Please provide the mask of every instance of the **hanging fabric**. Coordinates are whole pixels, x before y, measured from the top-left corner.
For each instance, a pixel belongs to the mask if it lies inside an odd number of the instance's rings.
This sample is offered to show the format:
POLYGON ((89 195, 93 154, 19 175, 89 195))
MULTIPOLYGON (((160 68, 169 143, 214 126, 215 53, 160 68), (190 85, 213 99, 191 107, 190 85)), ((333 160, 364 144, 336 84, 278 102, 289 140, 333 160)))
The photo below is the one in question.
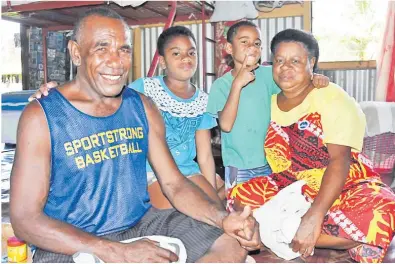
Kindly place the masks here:
POLYGON ((395 40, 395 1, 389 1, 388 4, 387 21, 383 40, 380 52, 380 55, 377 61, 378 78, 376 90, 376 100, 379 101, 395 102, 395 40))

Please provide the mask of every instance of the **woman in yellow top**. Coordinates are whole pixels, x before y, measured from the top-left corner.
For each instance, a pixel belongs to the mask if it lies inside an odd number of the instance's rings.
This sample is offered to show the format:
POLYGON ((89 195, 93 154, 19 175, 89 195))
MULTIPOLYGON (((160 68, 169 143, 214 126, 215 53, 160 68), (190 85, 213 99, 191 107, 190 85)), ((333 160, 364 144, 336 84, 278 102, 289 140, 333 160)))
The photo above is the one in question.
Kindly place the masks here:
POLYGON ((352 259, 362 262, 381 262, 394 235, 395 223, 395 195, 389 187, 383 184, 378 174, 373 171, 370 161, 360 153, 366 124, 364 115, 353 98, 348 95, 343 89, 332 83, 326 89, 315 89, 311 81, 319 56, 319 48, 316 40, 311 34, 298 30, 288 29, 276 34, 271 43, 271 50, 273 54, 273 72, 274 80, 281 89, 281 93, 272 97, 271 120, 264 147, 268 160, 273 172, 270 176, 256 178, 236 186, 231 191, 228 198, 233 200, 235 209, 248 205, 256 209, 269 200, 285 187, 298 180, 305 180, 306 184, 301 191, 313 204, 303 217, 301 223, 291 244, 293 251, 298 252, 305 257, 309 256, 315 247, 341 249, 349 249, 352 259))

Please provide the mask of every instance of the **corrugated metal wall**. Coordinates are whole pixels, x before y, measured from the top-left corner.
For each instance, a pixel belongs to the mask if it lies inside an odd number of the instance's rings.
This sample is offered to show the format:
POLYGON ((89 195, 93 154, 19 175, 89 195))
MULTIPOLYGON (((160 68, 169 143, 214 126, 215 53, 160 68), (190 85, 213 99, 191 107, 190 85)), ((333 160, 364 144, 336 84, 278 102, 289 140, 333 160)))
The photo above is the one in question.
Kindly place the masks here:
POLYGON ((320 73, 329 77, 331 81, 342 87, 349 95, 355 98, 357 102, 368 101, 374 101, 375 99, 376 75, 376 69, 359 69, 357 70, 323 70, 317 71, 320 73))
MULTIPOLYGON (((270 61, 270 41, 278 31, 288 28, 292 28, 303 29, 303 17, 291 17, 279 18, 261 19, 253 20, 254 23, 258 25, 262 33, 263 37, 262 61, 270 61)), ((142 63, 141 72, 141 76, 146 76, 156 49, 156 42, 164 27, 154 27, 150 28, 142 28, 141 47, 142 47, 141 52, 142 63)), ((185 25, 192 31, 196 38, 199 58, 199 63, 197 71, 192 80, 198 87, 202 87, 203 83, 203 75, 202 77, 203 66, 201 62, 203 62, 202 45, 202 24, 194 24, 190 25, 185 25)), ((207 48, 206 67, 206 72, 210 73, 214 73, 214 53, 215 47, 213 42, 206 41, 207 48)), ((213 39, 214 37, 214 26, 207 22, 206 27, 206 37, 213 39)), ((210 87, 215 78, 211 76, 207 76, 207 87, 210 87)), ((154 75, 163 74, 163 71, 158 68, 154 75)))
MULTIPOLYGON (((374 90, 376 83, 376 69, 369 69, 347 70, 339 69, 341 70, 326 70, 319 72, 327 76, 335 83, 342 87, 359 102, 363 101, 374 100, 374 90)), ((260 29, 262 33, 262 62, 271 61, 270 50, 270 42, 276 33, 287 28, 303 29, 303 16, 296 17, 273 18, 252 20, 260 29)), ((142 39, 141 37, 142 52, 141 56, 142 60, 141 75, 146 76, 156 49, 156 41, 164 27, 154 27, 152 28, 146 28, 142 29, 142 39)), ((196 38, 199 57, 199 62, 198 69, 192 80, 198 87, 202 87, 203 81, 202 70, 203 66, 201 62, 203 61, 202 54, 202 24, 186 25, 192 31, 196 38)), ((207 49, 207 56, 206 60, 207 68, 207 72, 214 72, 214 44, 206 41, 207 49)), ((214 28, 209 22, 206 26, 206 33, 208 38, 214 38, 214 28)), ((210 87, 215 77, 207 76, 207 87, 210 87)), ((164 74, 158 68, 155 74, 164 74)))
MULTIPOLYGON (((159 36, 163 32, 163 27, 154 27, 150 28, 142 28, 141 45, 142 48, 141 51, 142 64, 141 69, 141 76, 146 76, 149 70, 150 65, 156 50, 156 43, 159 36)), ((185 27, 189 28, 193 33, 196 39, 199 59, 198 68, 195 75, 192 79, 192 82, 196 84, 199 88, 203 86, 203 78, 202 74, 203 68, 202 34, 202 24, 193 24, 191 25, 185 25, 185 27)), ((206 41, 206 54, 207 52, 206 61, 206 72, 210 73, 214 73, 214 53, 215 47, 213 43, 206 41)), ((210 23, 206 23, 206 37, 214 39, 214 27, 210 23)), ((207 87, 211 86, 212 82, 214 81, 214 77, 207 76, 207 87)), ((163 74, 163 71, 158 67, 155 73, 155 75, 163 74)))
POLYGON ((300 17, 293 17, 275 18, 263 19, 253 20, 254 23, 260 28, 262 36, 262 53, 261 58, 262 62, 271 61, 270 48, 270 42, 275 35, 276 34, 281 31, 288 28, 303 29, 303 17, 299 16, 300 17))

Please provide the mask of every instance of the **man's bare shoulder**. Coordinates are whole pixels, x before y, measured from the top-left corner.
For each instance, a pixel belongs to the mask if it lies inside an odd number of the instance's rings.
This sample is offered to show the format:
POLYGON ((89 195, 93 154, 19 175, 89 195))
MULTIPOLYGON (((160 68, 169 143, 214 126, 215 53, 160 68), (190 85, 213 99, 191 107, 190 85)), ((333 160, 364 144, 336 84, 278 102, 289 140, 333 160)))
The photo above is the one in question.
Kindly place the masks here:
POLYGON ((164 124, 163 119, 156 105, 151 98, 148 97, 143 94, 139 93, 141 99, 144 106, 144 107, 149 124, 151 131, 154 127, 155 130, 162 131, 164 128, 164 124))
POLYGON ((155 104, 152 99, 148 97, 142 93, 141 93, 137 91, 136 91, 139 95, 142 101, 144 106, 147 109, 145 110, 149 110, 156 109, 157 108, 155 104))
POLYGON ((141 99, 145 109, 148 119, 152 118, 156 118, 159 115, 161 117, 160 113, 156 105, 152 99, 141 93, 138 93, 141 99))
POLYGON ((19 120, 18 133, 23 132, 19 130, 26 128, 29 129, 34 129, 35 133, 32 134, 37 134, 37 131, 42 131, 46 129, 47 129, 47 124, 44 112, 41 106, 37 100, 33 100, 35 101, 30 102, 24 109, 19 120))
POLYGON ((55 88, 61 95, 71 102, 74 101, 85 101, 85 99, 81 92, 81 89, 79 89, 74 80, 69 82, 65 83, 55 88))

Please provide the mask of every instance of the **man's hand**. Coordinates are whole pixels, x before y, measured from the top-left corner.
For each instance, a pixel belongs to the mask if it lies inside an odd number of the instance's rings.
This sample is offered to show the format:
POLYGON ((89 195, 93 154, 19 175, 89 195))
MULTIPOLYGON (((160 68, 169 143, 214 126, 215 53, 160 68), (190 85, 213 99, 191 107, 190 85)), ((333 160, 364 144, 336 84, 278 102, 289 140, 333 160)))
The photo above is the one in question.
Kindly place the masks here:
POLYGON ((233 212, 223 219, 223 230, 230 236, 235 238, 240 244, 244 248, 249 251, 253 251, 259 249, 260 245, 259 224, 252 215, 252 211, 250 207, 246 206, 242 212, 233 212))
POLYGON ((251 82, 255 80, 255 76, 253 72, 259 65, 258 64, 250 66, 247 65, 248 60, 249 56, 247 55, 246 55, 244 60, 242 66, 238 72, 233 82, 233 86, 239 89, 241 89, 243 88, 251 82))
POLYGON ((28 100, 29 102, 35 99, 37 99, 41 98, 42 94, 43 96, 47 96, 49 90, 58 86, 58 83, 54 81, 51 81, 51 82, 43 84, 40 87, 35 93, 28 98, 28 100))
POLYGON ((306 258, 312 254, 316 243, 321 233, 322 227, 323 218, 316 214, 310 212, 312 211, 308 211, 303 217, 300 225, 292 241, 291 246, 293 251, 300 253, 302 257, 306 258))
POLYGON ((330 81, 330 80, 327 76, 319 74, 315 74, 314 72, 313 76, 313 80, 312 80, 314 87, 319 88, 323 88, 328 86, 330 81))
POLYGON ((125 244, 116 242, 112 242, 110 249, 97 257, 101 258, 105 263, 166 263, 175 262, 179 259, 177 255, 171 251, 160 247, 158 242, 144 238, 130 243, 125 244))

